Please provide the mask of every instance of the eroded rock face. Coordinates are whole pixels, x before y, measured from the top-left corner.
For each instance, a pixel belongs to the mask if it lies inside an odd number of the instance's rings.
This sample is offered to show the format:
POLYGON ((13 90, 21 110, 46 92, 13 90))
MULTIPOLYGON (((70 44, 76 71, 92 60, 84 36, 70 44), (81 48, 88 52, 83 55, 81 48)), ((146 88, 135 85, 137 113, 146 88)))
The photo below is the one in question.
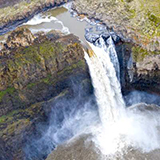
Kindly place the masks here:
POLYGON ((0 8, 7 7, 7 6, 11 6, 23 0, 12 0, 8 1, 4 0, 0 0, 0 8))
MULTIPOLYGON (((64 70, 67 66, 69 71, 79 66, 84 66, 84 67, 80 69, 85 69, 85 64, 84 59, 83 50, 78 38, 73 35, 68 35, 59 38, 55 40, 50 40, 46 38, 42 42, 38 43, 35 42, 34 44, 28 47, 23 47, 12 50, 11 49, 8 57, 4 56, 0 59, 0 90, 1 94, 0 115, 6 114, 7 112, 12 110, 16 104, 20 99, 26 103, 30 103, 32 101, 27 98, 25 93, 25 95, 18 93, 15 94, 20 98, 12 100, 9 95, 15 93, 15 91, 21 90, 21 91, 29 85, 33 84, 33 85, 43 79, 48 78, 55 77, 58 81, 58 74, 64 70)), ((22 42, 24 46, 32 43, 34 36, 27 30, 30 33, 26 35, 26 39, 22 42)), ((7 45, 8 44, 14 45, 12 37, 8 39, 7 45), (11 43, 9 40, 11 39, 11 43)), ((9 37, 12 35, 17 35, 17 29, 14 34, 13 31, 9 37)), ((19 46, 20 44, 15 43, 16 46, 19 46)))
POLYGON ((150 52, 140 47, 136 46, 133 44, 125 43, 123 42, 116 45, 116 49, 119 57, 119 59, 121 70, 121 79, 122 89, 124 92, 131 89, 135 89, 154 92, 158 94, 160 93, 160 87, 159 89, 160 79, 160 67, 159 58, 160 56, 159 51, 154 52, 150 52))
POLYGON ((134 75, 133 79, 131 83, 137 88, 141 88, 141 90, 145 90, 145 89, 158 93, 160 93, 160 86, 159 88, 160 82, 160 55, 153 55, 151 56, 146 56, 142 61, 138 62, 136 62, 136 64, 134 68, 134 75))
MULTIPOLYGON (((1 129, 0 138, 0 159, 5 160, 10 160, 15 159, 20 160, 24 158, 24 147, 26 142, 26 138, 35 132, 37 124, 42 121, 46 121, 55 100, 58 95, 63 96, 66 91, 68 96, 74 96, 71 86, 72 82, 71 79, 77 79, 78 85, 82 83, 85 87, 85 91, 85 95, 88 91, 87 86, 91 85, 86 62, 85 64, 83 49, 78 38, 72 34, 65 36, 63 34, 52 32, 47 35, 41 34, 33 36, 28 30, 22 29, 25 38, 21 46, 15 39, 19 38, 17 31, 11 33, 11 35, 16 35, 15 38, 9 38, 7 43, 16 48, 11 47, 6 50, 7 54, 1 55, 0 64, 0 131, 1 129), (33 42, 32 37, 36 37, 33 42), (16 43, 11 43, 10 40, 16 43)), ((3 51, 5 54, 5 47, 3 51)))

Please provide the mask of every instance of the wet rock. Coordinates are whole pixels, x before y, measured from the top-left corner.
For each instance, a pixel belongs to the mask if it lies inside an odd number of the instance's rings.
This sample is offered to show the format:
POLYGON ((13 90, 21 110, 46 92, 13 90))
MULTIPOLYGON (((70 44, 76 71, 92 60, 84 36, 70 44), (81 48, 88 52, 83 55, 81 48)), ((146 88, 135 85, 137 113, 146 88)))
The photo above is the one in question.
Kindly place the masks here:
POLYGON ((100 158, 100 154, 99 153, 95 148, 94 143, 89 140, 87 140, 88 135, 83 135, 79 137, 74 139, 69 142, 59 146, 48 156, 46 160, 59 160, 64 159, 71 160, 75 159, 76 160, 96 160, 100 158))
POLYGON ((46 36, 48 37, 46 38, 49 38, 51 40, 56 40, 61 37, 65 35, 63 33, 59 31, 51 30, 52 31, 48 32, 46 36))
POLYGON ((98 40, 100 37, 100 35, 93 33, 86 33, 85 36, 86 40, 90 42, 91 43, 95 43, 97 39, 98 40))
POLYGON ((109 30, 104 30, 100 31, 102 30, 97 30, 98 33, 94 33, 92 29, 86 29, 85 37, 88 42, 89 40, 89 42, 94 44, 97 45, 95 44, 99 42, 96 42, 101 36, 105 41, 107 45, 107 39, 111 36, 115 44, 119 43, 121 40, 121 38, 117 35, 116 34, 116 33, 108 31, 109 30))

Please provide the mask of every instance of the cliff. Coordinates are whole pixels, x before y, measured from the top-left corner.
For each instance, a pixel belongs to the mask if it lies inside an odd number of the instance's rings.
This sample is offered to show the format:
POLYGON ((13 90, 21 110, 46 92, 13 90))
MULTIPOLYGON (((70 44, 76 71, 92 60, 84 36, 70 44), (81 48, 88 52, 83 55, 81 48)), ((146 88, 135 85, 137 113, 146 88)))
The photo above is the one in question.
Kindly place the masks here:
POLYGON ((18 28, 9 35, 6 44, 5 43, 1 52, 0 65, 0 130, 1 128, 0 137, 0 159, 5 160, 16 159, 20 159, 24 158, 24 154, 23 149, 25 145, 25 140, 27 137, 35 132, 35 126, 41 121, 46 121, 54 102, 58 97, 71 96, 73 91, 71 89, 71 77, 75 78, 78 77, 79 84, 87 82, 84 80, 89 78, 87 67, 85 63, 83 49, 77 37, 71 34, 69 35, 63 35, 54 31, 49 33, 46 35, 42 33, 38 35, 33 35, 27 28, 18 28))
MULTIPOLYGON (((109 1, 101 0, 97 1, 85 0, 75 0, 72 7, 79 15, 81 18, 83 14, 91 20, 98 20, 97 22, 105 25, 110 32, 115 33, 112 37, 114 40, 116 36, 117 37, 115 41, 121 68, 121 83, 124 92, 131 89, 135 89, 151 91, 155 92, 159 94, 160 90, 159 86, 160 82, 159 74, 160 72, 159 66, 160 44, 160 9, 160 2, 157 0, 150 1, 138 0, 107 0, 109 1)), ((102 34, 106 34, 108 37, 111 35, 102 32, 102 34)))

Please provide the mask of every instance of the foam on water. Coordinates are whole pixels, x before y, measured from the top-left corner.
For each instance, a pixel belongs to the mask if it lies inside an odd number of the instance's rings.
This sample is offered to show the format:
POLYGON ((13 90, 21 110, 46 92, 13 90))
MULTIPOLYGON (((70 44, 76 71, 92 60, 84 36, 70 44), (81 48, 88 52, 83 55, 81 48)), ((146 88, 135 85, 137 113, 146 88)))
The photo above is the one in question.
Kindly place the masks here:
MULTIPOLYGON (((85 54, 85 58, 89 67, 90 72, 97 102, 99 109, 99 115, 101 120, 101 124, 96 127, 92 133, 94 136, 93 140, 96 146, 102 153, 105 157, 113 159, 118 155, 123 157, 123 154, 130 148, 141 150, 141 152, 149 152, 156 149, 160 148, 160 138, 159 134, 158 127, 160 123, 160 119, 157 112, 149 111, 144 111, 144 113, 137 109, 133 110, 126 109, 121 92, 121 88, 118 80, 116 76, 116 72, 113 64, 110 57, 112 53, 115 54, 115 47, 113 43, 111 36, 108 41, 109 45, 107 48, 103 39, 104 38, 99 38, 100 44, 99 46, 95 46, 89 43, 89 44, 92 49, 94 53, 90 58, 86 52, 85 54)), ((112 56, 115 58, 117 56, 112 56)))
POLYGON ((42 14, 37 14, 39 15, 35 15, 32 19, 22 25, 36 25, 47 22, 55 21, 58 19, 52 16, 49 16, 43 17, 42 14))
POLYGON ((32 28, 29 29, 34 33, 39 32, 39 31, 48 32, 54 29, 55 30, 60 30, 62 33, 69 34, 70 32, 68 28, 64 26, 63 22, 59 20, 55 17, 49 15, 45 16, 47 15, 37 14, 39 15, 36 15, 30 20, 26 23, 22 24, 24 25, 33 26, 39 25, 44 23, 48 23, 52 22, 54 24, 59 24, 61 26, 60 29, 56 28, 52 27, 54 28, 44 28, 46 27, 39 29, 41 28, 36 29, 32 28))

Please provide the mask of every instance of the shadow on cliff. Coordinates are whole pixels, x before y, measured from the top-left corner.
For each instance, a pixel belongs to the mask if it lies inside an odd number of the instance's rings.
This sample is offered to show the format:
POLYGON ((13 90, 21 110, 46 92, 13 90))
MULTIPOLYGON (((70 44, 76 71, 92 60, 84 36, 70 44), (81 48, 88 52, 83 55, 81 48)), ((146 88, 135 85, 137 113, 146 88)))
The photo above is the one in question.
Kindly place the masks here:
POLYGON ((69 87, 65 91, 55 98, 51 100, 47 107, 51 107, 51 111, 48 115, 46 121, 38 123, 35 127, 36 131, 32 135, 27 138, 27 142, 24 148, 26 160, 32 160, 36 159, 41 160, 45 159, 50 152, 58 145, 63 143, 67 140, 82 133, 88 132, 87 127, 92 125, 96 122, 98 115, 97 108, 94 95, 93 94, 93 89, 89 80, 87 79, 83 81, 78 77, 72 77, 68 80, 69 87))

